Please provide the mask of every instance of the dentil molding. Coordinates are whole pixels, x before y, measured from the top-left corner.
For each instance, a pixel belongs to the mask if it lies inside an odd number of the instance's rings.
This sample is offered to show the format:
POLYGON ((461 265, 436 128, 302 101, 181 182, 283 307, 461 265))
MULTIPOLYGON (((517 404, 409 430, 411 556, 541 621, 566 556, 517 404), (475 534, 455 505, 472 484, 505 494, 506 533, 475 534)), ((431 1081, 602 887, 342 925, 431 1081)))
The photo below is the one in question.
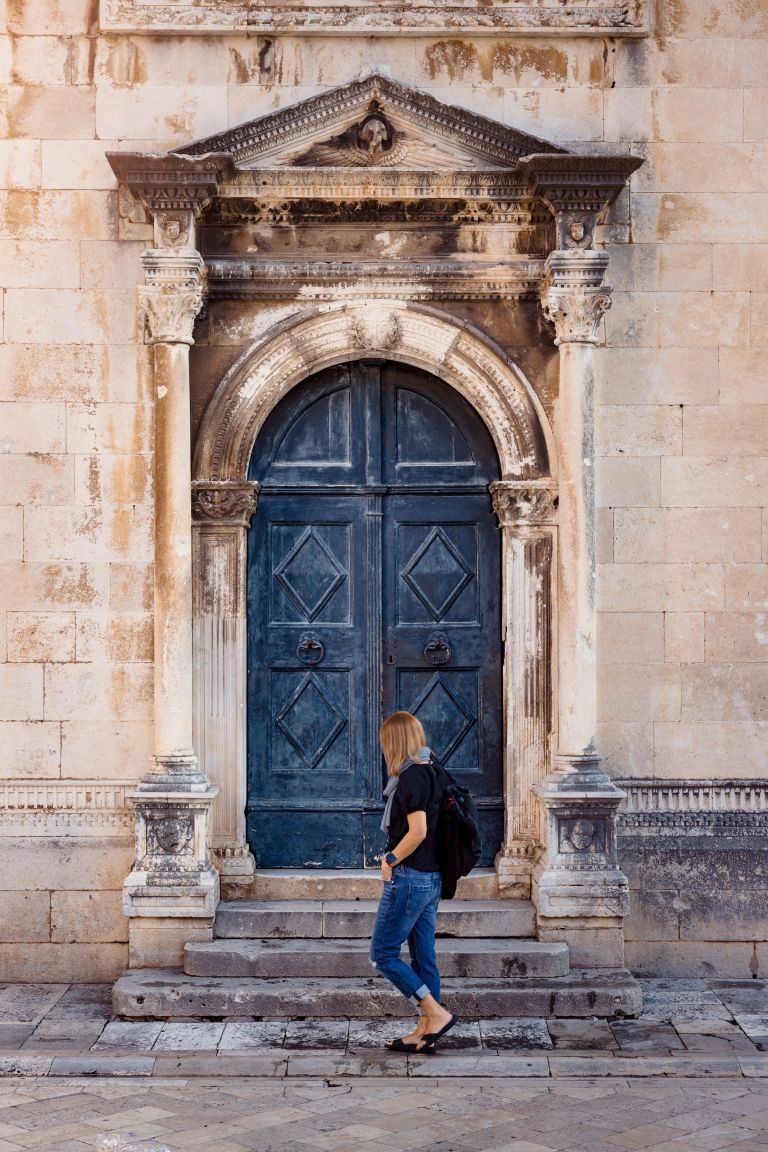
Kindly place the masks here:
POLYGON ((100 21, 103 32, 200 34, 240 31, 274 33, 391 35, 397 33, 432 35, 443 32, 492 34, 516 32, 530 35, 607 36, 643 36, 648 34, 648 0, 494 0, 482 5, 465 2, 440 3, 436 0, 422 0, 404 6, 399 0, 341 0, 329 5, 298 0, 180 0, 162 3, 157 0, 100 0, 100 21))

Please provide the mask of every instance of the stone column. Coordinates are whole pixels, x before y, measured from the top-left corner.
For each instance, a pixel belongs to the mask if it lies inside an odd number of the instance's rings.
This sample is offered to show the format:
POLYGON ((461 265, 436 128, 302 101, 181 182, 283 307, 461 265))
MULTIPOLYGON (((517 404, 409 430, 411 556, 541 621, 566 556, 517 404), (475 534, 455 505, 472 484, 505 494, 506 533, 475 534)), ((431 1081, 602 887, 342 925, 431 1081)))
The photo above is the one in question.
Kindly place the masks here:
POLYGON ((208 859, 208 827, 210 807, 217 792, 198 765, 193 748, 192 647, 192 574, 190 493, 191 475, 189 386, 189 354, 194 322, 203 302, 204 263, 193 247, 172 247, 175 242, 192 234, 194 223, 191 212, 180 219, 181 214, 155 216, 155 247, 142 253, 146 285, 139 289, 139 309, 144 339, 153 346, 155 415, 154 474, 155 525, 154 654, 155 752, 153 767, 130 796, 136 811, 136 862, 124 885, 124 908, 130 919, 131 967, 179 965, 186 940, 210 938, 219 891, 218 875, 208 859))
POLYGON ((495 862, 500 890, 505 896, 528 899, 531 893, 531 874, 543 840, 540 806, 532 788, 547 775, 550 764, 552 657, 551 612, 556 506, 555 487, 551 479, 524 481, 501 481, 491 484, 492 503, 502 531, 502 587, 505 696, 506 704, 504 769, 505 823, 504 842, 495 862))
POLYGON ((196 480, 192 488, 193 542, 194 709, 195 745, 205 774, 220 790, 213 813, 211 842, 224 896, 232 896, 247 885, 256 867, 246 839, 245 809, 247 798, 246 746, 246 623, 247 531, 258 502, 259 485, 254 482, 196 480))
POLYGON ((534 879, 541 940, 567 940, 574 965, 620 966, 623 962, 622 922, 628 908, 628 884, 616 861, 614 827, 616 810, 624 795, 601 770, 596 741, 596 659, 594 441, 594 351, 601 319, 610 304, 610 290, 602 286, 608 257, 604 252, 580 249, 558 250, 549 254, 541 299, 546 317, 554 324, 560 355, 560 385, 555 417, 559 488, 557 582, 558 623, 557 700, 557 751, 553 773, 533 788, 543 803, 547 821, 546 856, 534 879))

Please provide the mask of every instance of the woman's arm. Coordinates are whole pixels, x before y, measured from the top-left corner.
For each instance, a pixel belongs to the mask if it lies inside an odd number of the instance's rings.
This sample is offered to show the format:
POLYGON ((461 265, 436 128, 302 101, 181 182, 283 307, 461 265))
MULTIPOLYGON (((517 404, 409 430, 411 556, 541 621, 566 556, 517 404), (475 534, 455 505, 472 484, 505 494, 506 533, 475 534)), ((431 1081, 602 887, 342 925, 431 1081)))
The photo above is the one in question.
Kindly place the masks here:
MULTIPOLYGON (((427 834, 427 820, 426 811, 416 811, 407 815, 408 825, 408 831, 398 844, 391 850, 399 864, 416 849, 424 840, 427 834)), ((383 857, 381 863, 382 877, 386 882, 392 879, 392 870, 383 857)))

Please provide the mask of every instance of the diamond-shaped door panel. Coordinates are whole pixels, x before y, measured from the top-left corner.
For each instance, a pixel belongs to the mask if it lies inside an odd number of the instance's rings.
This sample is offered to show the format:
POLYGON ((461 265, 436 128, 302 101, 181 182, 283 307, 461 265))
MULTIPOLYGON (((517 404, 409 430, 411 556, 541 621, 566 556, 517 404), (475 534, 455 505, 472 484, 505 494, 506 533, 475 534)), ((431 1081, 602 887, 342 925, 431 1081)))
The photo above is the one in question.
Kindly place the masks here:
POLYGON ((311 672, 303 676, 298 685, 275 715, 275 725, 289 741, 307 767, 315 768, 324 757, 347 724, 347 720, 332 696, 315 673, 311 672))
MULTIPOLYGON (((274 569, 274 579, 301 620, 311 623, 316 620, 347 580, 347 571, 332 549, 312 525, 304 529, 274 569)), ((335 620, 344 619, 346 612, 333 614, 335 620)), ((349 543, 345 538, 336 543, 349 543)), ((275 526, 287 530, 288 526, 275 526)), ((337 530, 347 526, 335 526, 337 530)), ((283 614, 279 613, 278 618, 283 618, 283 614)), ((327 614, 322 618, 329 619, 327 614)))
POLYGON ((402 577, 435 622, 441 622, 462 592, 472 580, 475 574, 441 527, 435 527, 408 560, 402 572, 402 577))
POLYGON ((432 674, 416 697, 409 703, 408 708, 421 722, 424 727, 428 742, 438 762, 445 763, 477 721, 477 717, 443 672, 432 674))

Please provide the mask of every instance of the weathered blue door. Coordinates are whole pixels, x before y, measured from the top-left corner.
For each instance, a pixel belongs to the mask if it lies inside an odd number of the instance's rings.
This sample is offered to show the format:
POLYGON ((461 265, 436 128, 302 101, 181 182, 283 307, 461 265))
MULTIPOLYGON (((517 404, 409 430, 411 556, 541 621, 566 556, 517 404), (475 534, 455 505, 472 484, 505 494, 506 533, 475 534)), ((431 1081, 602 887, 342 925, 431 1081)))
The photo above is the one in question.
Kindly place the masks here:
POLYGON ((371 864, 381 848, 381 793, 384 777, 377 733, 383 715, 400 707, 421 718, 437 760, 472 788, 482 813, 486 863, 492 861, 502 834, 502 757, 499 533, 491 511, 488 483, 499 475, 491 437, 473 410, 448 386, 426 373, 395 363, 356 362, 320 372, 295 388, 273 412, 257 442, 250 473, 263 485, 249 540, 248 836, 259 867, 357 867, 371 864))

